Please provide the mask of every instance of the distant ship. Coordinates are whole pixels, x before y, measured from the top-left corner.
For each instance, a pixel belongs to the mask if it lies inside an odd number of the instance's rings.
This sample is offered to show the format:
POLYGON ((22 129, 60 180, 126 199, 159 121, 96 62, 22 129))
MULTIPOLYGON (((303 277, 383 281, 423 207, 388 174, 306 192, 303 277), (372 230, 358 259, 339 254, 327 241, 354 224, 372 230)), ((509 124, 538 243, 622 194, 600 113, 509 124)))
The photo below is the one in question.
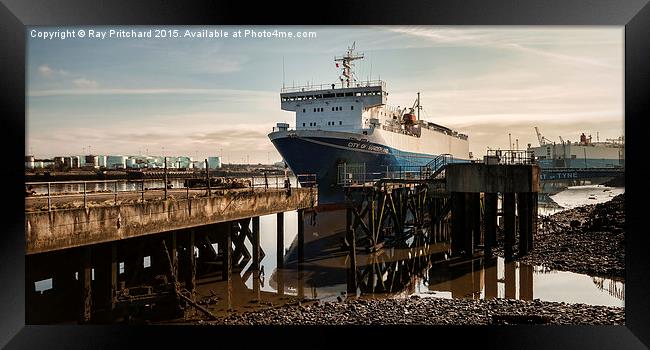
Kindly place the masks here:
POLYGON ((599 141, 593 142, 591 135, 588 136, 582 133, 578 142, 565 141, 559 136, 560 143, 552 142, 541 135, 538 128, 535 127, 540 146, 534 147, 528 147, 528 151, 533 151, 539 165, 542 169, 547 168, 601 168, 624 167, 625 163, 625 138, 622 136, 616 139, 608 139, 604 142, 599 141))
MULTIPOLYGON (((268 136, 294 174, 314 174, 319 188, 319 200, 323 199, 321 191, 336 188, 338 175, 338 164, 365 164, 365 173, 382 173, 401 166, 424 166, 441 154, 451 155, 454 160, 469 160, 469 149, 468 136, 441 125, 420 119, 419 115, 421 110, 419 92, 412 108, 396 108, 387 105, 388 90, 382 80, 359 82, 354 78, 353 61, 363 59, 363 54, 354 54, 354 43, 342 57, 334 57, 335 65, 343 70, 338 83, 285 88, 280 93, 282 110, 296 112, 295 129, 286 123, 279 123, 268 136)), ((302 186, 310 184, 301 181, 302 186)))

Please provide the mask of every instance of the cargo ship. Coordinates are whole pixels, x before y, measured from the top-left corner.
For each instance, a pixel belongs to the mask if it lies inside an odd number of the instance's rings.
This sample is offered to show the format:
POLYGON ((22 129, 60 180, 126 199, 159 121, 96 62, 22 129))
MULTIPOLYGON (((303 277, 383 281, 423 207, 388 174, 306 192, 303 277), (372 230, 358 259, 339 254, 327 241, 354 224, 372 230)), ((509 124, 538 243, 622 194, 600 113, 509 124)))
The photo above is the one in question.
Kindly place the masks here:
MULTIPOLYGON (((445 126, 422 120, 419 116, 421 108, 419 92, 412 107, 394 107, 387 104, 388 91, 385 82, 381 80, 358 82, 353 71, 354 61, 363 59, 363 54, 356 54, 354 43, 342 57, 334 57, 335 65, 342 70, 337 83, 283 88, 280 94, 281 110, 295 112, 295 124, 292 128, 288 123, 278 123, 268 136, 294 174, 314 174, 319 191, 319 201, 324 201, 324 195, 337 187, 338 166, 342 164, 364 164, 365 173, 382 173, 392 168, 410 166, 422 166, 429 163, 438 156, 444 154, 457 161, 466 161, 470 157, 468 136, 445 126)), ((300 182, 303 187, 310 184, 300 182)))
POLYGON ((592 136, 582 133, 579 138, 579 142, 566 141, 559 136, 559 143, 553 142, 541 135, 539 129, 535 127, 539 144, 536 148, 528 146, 528 151, 533 152, 541 169, 556 168, 575 168, 579 169, 598 168, 609 168, 624 167, 625 163, 625 137, 621 136, 615 139, 608 139, 601 141, 592 142, 592 136))

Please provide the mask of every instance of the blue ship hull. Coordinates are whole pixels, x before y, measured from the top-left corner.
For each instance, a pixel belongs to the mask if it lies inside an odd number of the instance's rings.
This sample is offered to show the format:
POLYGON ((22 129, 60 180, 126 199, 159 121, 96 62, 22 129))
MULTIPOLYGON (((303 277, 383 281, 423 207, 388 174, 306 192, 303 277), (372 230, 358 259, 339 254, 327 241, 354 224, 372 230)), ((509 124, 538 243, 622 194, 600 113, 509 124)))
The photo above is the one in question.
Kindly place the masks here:
POLYGON ((337 184, 338 176, 338 164, 365 163, 365 173, 385 173, 387 168, 393 170, 399 167, 411 167, 424 166, 438 155, 405 152, 383 145, 376 144, 369 142, 361 143, 354 141, 355 147, 350 147, 350 141, 338 138, 318 137, 282 137, 272 139, 273 144, 295 174, 315 174, 319 192, 319 203, 338 203, 344 200, 343 192, 337 184), (381 152, 375 152, 367 151, 368 149, 381 150, 381 152))

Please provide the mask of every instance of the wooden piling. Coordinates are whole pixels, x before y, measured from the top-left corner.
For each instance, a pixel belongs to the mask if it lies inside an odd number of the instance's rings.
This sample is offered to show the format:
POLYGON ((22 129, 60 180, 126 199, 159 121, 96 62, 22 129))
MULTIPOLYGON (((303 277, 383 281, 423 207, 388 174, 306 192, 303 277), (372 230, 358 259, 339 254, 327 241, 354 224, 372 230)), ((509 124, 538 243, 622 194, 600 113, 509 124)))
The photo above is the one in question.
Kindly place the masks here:
POLYGON ((464 233, 465 227, 465 194, 458 192, 451 192, 452 210, 451 235, 451 245, 452 255, 457 256, 465 247, 464 233))
POLYGON ((477 249, 480 244, 482 240, 481 225, 481 193, 475 192, 470 194, 470 209, 472 213, 471 228, 472 226, 472 250, 477 249))
POLYGON ((348 286, 347 290, 349 294, 353 294, 356 295, 357 289, 356 259, 356 239, 352 225, 352 208, 347 206, 346 211, 346 239, 348 243, 348 247, 350 262, 349 270, 348 275, 348 286))
POLYGON ((303 299, 304 295, 304 282, 303 277, 304 253, 304 210, 300 208, 297 212, 297 216, 298 220, 297 224, 298 230, 297 234, 298 242, 298 265, 297 263, 298 271, 298 297, 303 299))
POLYGON ((498 202, 496 193, 485 193, 483 198, 484 208, 484 254, 488 257, 492 255, 492 248, 496 246, 497 208, 498 202))
POLYGON ((505 299, 515 299, 516 295, 515 265, 514 261, 504 262, 505 270, 504 274, 505 280, 505 299))
POLYGON ((516 220, 515 205, 515 193, 503 193, 503 200, 504 230, 505 235, 504 244, 504 254, 507 261, 513 258, 513 248, 515 241, 516 220))
POLYGON ((533 300, 533 270, 532 266, 525 264, 519 263, 519 300, 526 300, 530 301, 533 300))
POLYGON ((497 279, 498 281, 497 264, 497 258, 489 258, 485 260, 485 271, 484 275, 485 293, 485 299, 496 299, 498 296, 497 279))
POLYGON ((530 199, 528 193, 517 193, 517 210, 519 219, 518 222, 519 239, 518 250, 519 248, 518 256, 525 256, 528 252, 528 240, 530 232, 530 227, 529 223, 531 218, 529 204, 530 199))
POLYGON ((528 239, 527 241, 528 245, 527 250, 528 252, 532 251, 533 247, 533 239, 537 232, 538 224, 538 192, 530 192, 529 195, 529 206, 530 210, 529 212, 531 217, 530 220, 530 226, 531 226, 528 239))
POLYGON ((223 224, 224 229, 224 233, 222 241, 222 259, 223 257, 222 265, 222 280, 226 281, 231 278, 232 270, 232 240, 231 236, 232 232, 232 222, 228 222, 223 224))
POLYGON ((281 212, 277 214, 277 223, 276 227, 277 231, 276 245, 277 251, 277 263, 276 265, 278 269, 284 268, 284 214, 285 213, 281 212))
POLYGON ((252 249, 253 253, 252 262, 252 266, 254 269, 259 271, 260 267, 260 220, 259 216, 252 218, 252 249))
POLYGON ((92 310, 92 278, 91 255, 91 246, 86 246, 81 248, 80 249, 80 260, 79 283, 81 290, 81 301, 79 317, 79 323, 87 323, 91 320, 92 310))

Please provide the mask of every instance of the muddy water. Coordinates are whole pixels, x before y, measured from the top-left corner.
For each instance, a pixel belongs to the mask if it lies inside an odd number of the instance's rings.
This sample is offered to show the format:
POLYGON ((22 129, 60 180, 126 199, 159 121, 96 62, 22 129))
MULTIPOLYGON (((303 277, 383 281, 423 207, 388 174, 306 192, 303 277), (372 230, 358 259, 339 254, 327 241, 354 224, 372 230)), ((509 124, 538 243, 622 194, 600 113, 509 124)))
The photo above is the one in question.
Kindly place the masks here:
MULTIPOLYGON (((363 298, 402 298, 411 296, 451 298, 502 298, 564 302, 624 307, 624 282, 568 272, 551 270, 515 262, 505 263, 501 258, 458 260, 449 258, 449 246, 447 242, 426 242, 412 238, 399 247, 389 248, 373 254, 358 253, 357 258, 359 287, 356 294, 363 298)), ((219 315, 230 311, 244 311, 256 308, 296 301, 303 298, 330 301, 345 298, 350 270, 347 252, 340 249, 345 229, 345 210, 330 207, 305 212, 305 237, 303 273, 301 278, 297 268, 297 216, 295 212, 285 214, 285 269, 276 270, 276 215, 261 217, 261 247, 265 255, 261 262, 262 270, 259 276, 247 271, 249 264, 239 273, 234 273, 230 288, 222 281, 199 283, 199 293, 219 300, 208 308, 219 315)), ((604 191, 598 185, 587 188, 570 189, 568 194, 558 195, 560 202, 574 206, 606 200, 610 194, 616 195, 623 190, 604 191), (587 201, 584 197, 598 191, 596 200, 587 201)))

